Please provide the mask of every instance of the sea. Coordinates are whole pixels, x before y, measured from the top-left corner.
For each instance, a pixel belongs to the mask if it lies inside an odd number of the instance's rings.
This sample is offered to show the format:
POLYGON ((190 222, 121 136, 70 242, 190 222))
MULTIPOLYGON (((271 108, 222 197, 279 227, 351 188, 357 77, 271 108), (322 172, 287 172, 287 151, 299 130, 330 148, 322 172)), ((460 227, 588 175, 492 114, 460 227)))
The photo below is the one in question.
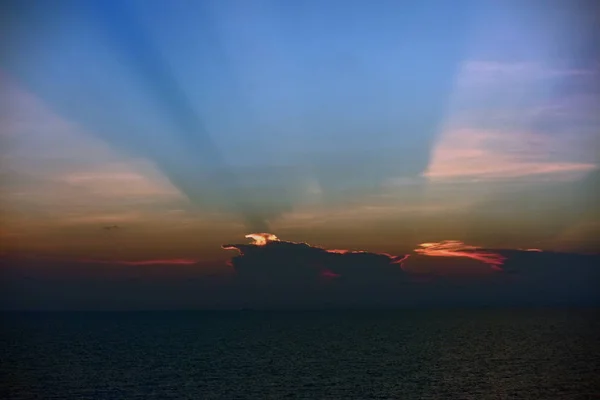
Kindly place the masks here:
POLYGON ((69 312, 2 313, 1 399, 475 399, 600 399, 600 314, 598 309, 454 309, 420 310, 398 310, 252 311, 69 312))

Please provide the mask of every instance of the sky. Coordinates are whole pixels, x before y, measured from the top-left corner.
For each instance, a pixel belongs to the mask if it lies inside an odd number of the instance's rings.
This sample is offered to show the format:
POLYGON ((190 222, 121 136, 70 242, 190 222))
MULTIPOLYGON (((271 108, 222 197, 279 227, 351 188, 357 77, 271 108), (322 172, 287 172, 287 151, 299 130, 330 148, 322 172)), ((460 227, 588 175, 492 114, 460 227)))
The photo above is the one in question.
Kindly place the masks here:
MULTIPOLYGON (((194 293, 205 286, 224 288, 202 279, 229 279, 240 274, 221 244, 238 242, 248 233, 269 232, 286 241, 327 248, 412 256, 414 268, 458 270, 453 254, 434 257, 422 250, 432 243, 509 251, 539 249, 550 254, 597 254, 600 223, 598 208, 600 41, 598 5, 593 1, 300 1, 50 1, 3 2, 0 19, 0 152, 1 250, 8 293, 4 301, 12 306, 35 307, 51 304, 67 308, 82 300, 86 287, 101 279, 107 287, 89 303, 97 308, 109 304, 106 293, 121 287, 126 296, 130 274, 148 279, 154 290, 139 290, 118 304, 173 304, 159 281, 170 278, 175 293, 185 287, 194 293), (51 303, 67 284, 69 298, 51 303), (24 283, 32 274, 37 278, 33 289, 24 283)), ((231 285, 195 301, 189 296, 177 303, 182 306, 227 299, 231 285)), ((345 274, 324 269, 330 278, 345 274)))

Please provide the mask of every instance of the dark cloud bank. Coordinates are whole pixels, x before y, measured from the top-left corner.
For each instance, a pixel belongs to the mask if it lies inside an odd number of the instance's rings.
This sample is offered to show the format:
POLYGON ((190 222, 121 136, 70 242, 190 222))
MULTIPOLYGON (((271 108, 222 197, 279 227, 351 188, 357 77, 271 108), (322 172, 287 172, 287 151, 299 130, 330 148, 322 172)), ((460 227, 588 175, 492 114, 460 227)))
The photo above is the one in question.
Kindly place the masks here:
POLYGON ((225 245, 224 248, 239 250, 240 254, 231 260, 239 284, 254 288, 266 298, 272 290, 284 290, 290 299, 297 293, 314 294, 315 298, 305 300, 328 305, 411 306, 456 305, 521 305, 600 304, 600 297, 596 293, 596 287, 600 282, 599 255, 546 252, 532 249, 527 250, 483 249, 451 241, 428 245, 432 251, 417 249, 411 254, 399 256, 366 252, 352 252, 324 249, 306 244, 274 240, 262 245, 253 244, 225 245))
POLYGON ((186 265, 146 263, 142 265, 84 261, 51 261, 39 259, 4 259, 2 269, 2 292, 1 305, 3 309, 233 309, 247 308, 422 307, 553 306, 600 306, 598 291, 600 255, 589 255, 523 250, 495 250, 466 247, 444 255, 414 251, 408 257, 366 252, 349 252, 329 250, 306 244, 274 240, 261 244, 239 244, 223 246, 240 252, 231 259, 232 273, 207 275, 207 263, 186 265), (481 254, 495 254, 494 261, 503 260, 501 265, 490 263, 488 258, 479 258, 481 254))

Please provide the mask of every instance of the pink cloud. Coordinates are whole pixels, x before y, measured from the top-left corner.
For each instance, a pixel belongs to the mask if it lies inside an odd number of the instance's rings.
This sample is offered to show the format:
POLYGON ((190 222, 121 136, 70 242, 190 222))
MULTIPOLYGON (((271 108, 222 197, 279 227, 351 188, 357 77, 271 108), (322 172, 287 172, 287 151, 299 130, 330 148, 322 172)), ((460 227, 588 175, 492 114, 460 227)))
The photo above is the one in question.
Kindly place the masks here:
POLYGON ((575 162, 560 160, 569 156, 569 148, 559 140, 550 138, 543 135, 524 132, 506 132, 469 129, 458 129, 445 132, 433 152, 430 164, 424 175, 433 180, 441 180, 451 178, 490 179, 515 178, 528 176, 551 175, 561 175, 571 178, 578 178, 597 168, 597 164, 582 162, 575 162))
POLYGON ((332 279, 340 277, 341 275, 334 272, 328 269, 323 269, 320 273, 323 278, 332 279))
POLYGON ((463 242, 454 240, 445 240, 447 241, 424 243, 420 244, 418 248, 414 250, 414 252, 426 256, 441 257, 464 257, 473 259, 489 265, 495 270, 501 270, 501 267, 506 258, 500 254, 490 251, 483 250, 479 247, 465 244, 463 242))
POLYGON ((559 90, 554 91, 547 89, 565 84, 569 87, 584 87, 595 80, 600 73, 599 69, 566 69, 559 66, 539 63, 509 63, 481 60, 471 60, 464 63, 458 77, 450 105, 447 121, 433 150, 430 163, 424 175, 432 180, 460 179, 477 180, 487 180, 528 177, 532 179, 577 179, 598 167, 594 149, 588 143, 598 126, 593 95, 582 89, 575 93, 560 94, 559 90))
POLYGON ((192 265, 198 263, 198 260, 188 259, 177 258, 173 259, 162 259, 140 260, 131 261, 123 260, 105 260, 85 259, 77 260, 81 262, 92 263, 106 264, 129 265, 135 266, 154 265, 192 265))

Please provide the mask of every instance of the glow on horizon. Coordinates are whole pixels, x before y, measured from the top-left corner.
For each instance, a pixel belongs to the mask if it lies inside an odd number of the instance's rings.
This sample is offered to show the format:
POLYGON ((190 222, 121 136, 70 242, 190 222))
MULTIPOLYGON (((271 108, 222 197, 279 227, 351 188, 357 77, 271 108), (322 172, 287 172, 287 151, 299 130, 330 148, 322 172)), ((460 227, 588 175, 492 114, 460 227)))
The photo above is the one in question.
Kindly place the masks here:
POLYGON ((162 265, 192 265, 197 264, 199 260, 192 259, 178 258, 172 259, 162 259, 140 260, 126 261, 128 260, 107 260, 85 259, 81 259, 76 261, 95 264, 109 264, 122 265, 139 266, 162 265))

